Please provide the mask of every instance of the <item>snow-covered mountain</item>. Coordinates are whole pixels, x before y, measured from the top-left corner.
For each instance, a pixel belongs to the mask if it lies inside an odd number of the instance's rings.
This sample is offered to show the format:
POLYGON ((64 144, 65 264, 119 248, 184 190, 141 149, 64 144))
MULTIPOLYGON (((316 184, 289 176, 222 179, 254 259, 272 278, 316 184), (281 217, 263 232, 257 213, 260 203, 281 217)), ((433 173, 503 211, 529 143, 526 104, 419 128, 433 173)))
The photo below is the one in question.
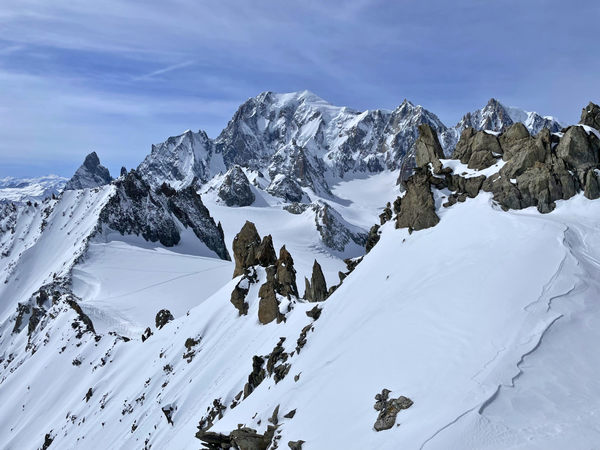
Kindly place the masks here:
MULTIPOLYGON (((0 205, 0 432, 4 449, 166 449, 315 450, 336 448, 477 450, 595 448, 600 431, 595 412, 600 408, 599 357, 592 343, 600 340, 600 131, 594 128, 600 109, 591 104, 580 124, 555 133, 545 130, 534 136, 519 122, 500 132, 464 131, 453 158, 446 158, 437 127, 421 123, 413 145, 415 169, 403 182, 405 191, 399 195, 396 180, 401 169, 336 173, 344 165, 322 158, 327 189, 300 185, 301 203, 278 198, 274 185, 285 188, 287 172, 272 174, 261 165, 277 163, 272 147, 248 148, 257 158, 245 165, 218 140, 203 154, 193 135, 170 146, 192 169, 197 161, 222 162, 224 168, 204 182, 182 177, 178 187, 148 182, 148 174, 169 167, 148 164, 102 186, 67 191, 34 205, 0 205), (363 230, 369 230, 370 252, 365 255, 363 230)), ((319 155, 316 143, 298 146, 297 158, 319 155)), ((351 154, 349 165, 361 166, 360 155, 351 154)))
POLYGON ((62 191, 68 179, 55 175, 49 175, 35 178, 20 178, 8 177, 0 179, 0 203, 10 202, 23 203, 28 201, 33 202, 37 202, 53 195, 57 195, 62 191))
POLYGON ((243 103, 220 135, 212 142, 204 132, 194 133, 189 131, 180 136, 171 138, 162 144, 154 145, 151 153, 137 169, 154 186, 167 182, 176 188, 188 185, 197 177, 200 183, 205 183, 213 176, 236 165, 260 172, 270 180, 269 191, 289 200, 287 193, 304 189, 322 197, 330 194, 329 178, 340 179, 356 173, 376 173, 399 168, 403 158, 413 145, 418 135, 417 126, 426 122, 441 133, 447 129, 434 114, 405 100, 395 111, 379 110, 360 112, 350 108, 334 106, 309 91, 288 94, 264 93, 243 103))
POLYGON ((523 123, 531 135, 535 135, 545 128, 549 129, 551 133, 559 132, 568 125, 553 116, 542 116, 535 112, 527 112, 520 108, 505 106, 497 100, 492 98, 488 102, 484 108, 466 114, 457 125, 446 132, 441 140, 445 140, 449 143, 442 146, 445 148, 454 148, 459 139, 461 134, 466 128, 470 127, 476 130, 486 130, 496 132, 504 131, 509 127, 515 123, 523 123))
POLYGON ((154 188, 165 182, 176 188, 188 186, 196 179, 198 184, 207 183, 212 177, 237 165, 264 175, 269 184, 265 188, 272 194, 291 202, 296 201, 311 202, 314 196, 330 198, 330 182, 359 174, 367 174, 402 168, 400 178, 406 178, 414 166, 414 144, 418 136, 418 124, 429 124, 437 133, 446 155, 451 155, 463 130, 468 127, 478 130, 502 131, 514 123, 523 122, 531 134, 537 134, 543 127, 557 133, 565 125, 553 117, 543 117, 534 112, 527 112, 515 107, 507 107, 492 98, 483 109, 467 114, 455 127, 447 128, 435 114, 406 100, 395 110, 372 110, 360 112, 350 108, 334 106, 309 91, 284 94, 265 92, 243 103, 218 137, 212 141, 202 130, 197 133, 189 131, 152 147, 152 151, 138 168, 139 172, 154 188))

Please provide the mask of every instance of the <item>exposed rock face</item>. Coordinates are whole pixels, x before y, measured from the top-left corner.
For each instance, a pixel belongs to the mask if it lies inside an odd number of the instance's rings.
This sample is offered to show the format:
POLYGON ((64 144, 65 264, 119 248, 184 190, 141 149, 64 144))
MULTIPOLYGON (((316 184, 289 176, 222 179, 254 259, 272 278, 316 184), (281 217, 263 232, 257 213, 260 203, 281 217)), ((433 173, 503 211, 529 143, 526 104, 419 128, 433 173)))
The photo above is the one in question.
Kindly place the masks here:
POLYGON ((256 265, 256 251, 261 243, 260 237, 255 226, 252 222, 247 221, 244 225, 239 233, 235 237, 232 246, 234 254, 235 267, 233 275, 233 278, 243 274, 247 268, 256 265))
POLYGON ((267 192, 277 197, 279 197, 291 203, 302 203, 306 198, 310 201, 298 183, 290 177, 286 176, 277 176, 272 182, 267 189, 267 192))
POLYGON ((568 128, 561 139, 556 148, 556 155, 564 160, 570 166, 579 172, 588 170, 598 165, 599 152, 600 148, 600 139, 593 133, 588 134, 583 127, 574 126, 568 128))
POLYGON ((274 265, 277 261, 277 257, 274 249, 272 237, 271 235, 266 235, 263 239, 255 253, 255 258, 258 263, 263 267, 274 265))
POLYGON ((225 167, 222 161, 221 155, 215 155, 214 142, 202 131, 195 133, 189 130, 179 136, 171 137, 165 142, 152 146, 151 152, 137 168, 138 173, 148 182, 154 190, 166 182, 178 190, 190 186, 196 177, 202 184, 220 171, 225 172, 225 167))
POLYGON ((194 188, 190 187, 177 191, 165 184, 153 191, 135 170, 131 170, 128 174, 114 181, 115 193, 107 203, 99 215, 99 223, 98 232, 102 232, 103 225, 123 235, 130 234, 141 235, 146 241, 158 242, 167 247, 171 247, 179 243, 181 239, 181 230, 178 221, 186 228, 190 227, 196 236, 222 259, 231 260, 224 241, 223 229, 217 225, 194 188))
POLYGON ((165 325, 169 322, 173 320, 174 320, 174 318, 170 311, 167 309, 161 309, 157 314, 155 320, 155 324, 156 328, 160 330, 165 325))
POLYGON ((424 167, 431 163, 433 166, 434 173, 439 174, 442 168, 440 160, 444 158, 444 153, 439 141, 437 133, 433 130, 429 124, 423 124, 418 126, 418 128, 420 135, 416 142, 416 149, 415 160, 417 167, 424 167))
POLYGON ((107 168, 101 165, 97 153, 93 152, 86 156, 83 164, 79 167, 71 179, 65 185, 64 190, 74 190, 97 187, 109 184, 113 181, 107 168))
POLYGON ((368 234, 345 221, 340 214, 327 203, 319 201, 312 204, 315 212, 315 222, 324 244, 332 250, 343 251, 348 243, 353 242, 361 247, 364 247, 368 234))
POLYGON ((305 277, 305 293, 304 297, 307 301, 312 302, 320 302, 325 301, 328 295, 328 292, 325 278, 322 271, 321 267, 315 259, 313 266, 313 270, 310 283, 305 277))
POLYGON ((257 433, 256 430, 246 427, 239 428, 226 435, 218 433, 200 430, 195 437, 202 441, 204 448, 212 450, 225 449, 230 449, 235 448, 241 450, 266 450, 272 442, 277 426, 269 425, 266 432, 263 434, 257 433))
POLYGON ((431 190, 428 173, 428 169, 416 168, 415 174, 409 177, 406 183, 406 193, 401 202, 400 211, 396 219, 396 228, 407 228, 415 230, 422 230, 437 225, 439 218, 435 211, 435 204, 431 190))
POLYGON ((315 224, 323 242, 330 249, 343 252, 348 244, 352 242, 362 247, 365 245, 368 235, 364 230, 349 223, 331 206, 326 202, 319 200, 310 204, 293 203, 284 207, 284 209, 292 214, 301 214, 309 210, 315 212, 315 224))
POLYGON ((371 227, 365 246, 366 252, 369 253, 374 246, 378 243, 380 239, 379 230, 380 226, 376 224, 371 227))
POLYGON ((413 401, 406 397, 402 396, 396 399, 389 399, 389 395, 390 391, 387 389, 383 389, 381 393, 375 396, 376 402, 374 406, 375 410, 380 412, 374 425, 375 431, 380 431, 387 430, 393 427, 395 423, 397 415, 401 410, 406 409, 413 405, 413 401))
POLYGON ((476 132, 473 128, 467 128, 462 132, 460 140, 453 155, 453 159, 459 159, 463 164, 467 164, 469 168, 474 169, 481 170, 491 166, 497 162, 497 157, 494 155, 501 155, 502 151, 496 136, 485 131, 480 131, 476 132))
POLYGON ((508 129, 506 137, 501 136, 499 141, 503 147, 503 159, 507 162, 498 173, 486 179, 482 186, 482 190, 494 193, 494 199, 505 209, 519 209, 536 206, 541 213, 551 212, 555 207, 555 201, 573 197, 581 186, 589 199, 598 198, 598 177, 596 171, 599 162, 598 155, 600 147, 600 140, 592 133, 588 134, 580 125, 568 128, 556 146, 557 138, 547 130, 543 130, 535 137, 527 136, 520 130, 508 129))
POLYGON ((288 297, 298 297, 298 293, 293 258, 284 246, 280 249, 280 254, 278 260, 276 257, 271 235, 266 236, 261 240, 255 226, 252 222, 247 221, 233 241, 234 259, 236 263, 234 277, 244 275, 232 293, 231 300, 242 316, 247 313, 248 305, 245 301, 251 283, 256 283, 257 277, 254 266, 261 266, 265 268, 267 279, 258 292, 260 297, 258 314, 260 323, 266 324, 276 320, 280 322, 284 319, 284 315, 280 313, 277 295, 288 297))
POLYGON ((219 189, 218 196, 224 201, 227 206, 238 206, 242 207, 251 205, 255 200, 255 196, 250 187, 249 181, 243 170, 235 164, 227 173, 219 189))
POLYGON ((280 250, 280 254, 279 258, 276 262, 276 280, 277 282, 276 289, 279 294, 288 297, 293 296, 298 297, 298 290, 296 282, 296 271, 294 268, 294 263, 291 255, 283 245, 280 250))
POLYGON ((266 377, 266 372, 264 368, 265 361, 261 356, 253 356, 252 371, 249 376, 246 384, 244 388, 244 398, 246 398, 253 392, 256 387, 262 383, 266 377))
POLYGON ((276 270, 274 266, 271 266, 266 269, 267 275, 267 281, 260 287, 259 294, 260 302, 259 300, 258 318, 261 324, 267 324, 275 320, 279 323, 283 320, 283 316, 279 310, 279 303, 277 300, 275 288, 276 288, 275 274, 276 270))
POLYGON ((600 106, 590 102, 588 106, 582 110, 581 121, 580 119, 580 124, 592 127, 600 131, 600 106))

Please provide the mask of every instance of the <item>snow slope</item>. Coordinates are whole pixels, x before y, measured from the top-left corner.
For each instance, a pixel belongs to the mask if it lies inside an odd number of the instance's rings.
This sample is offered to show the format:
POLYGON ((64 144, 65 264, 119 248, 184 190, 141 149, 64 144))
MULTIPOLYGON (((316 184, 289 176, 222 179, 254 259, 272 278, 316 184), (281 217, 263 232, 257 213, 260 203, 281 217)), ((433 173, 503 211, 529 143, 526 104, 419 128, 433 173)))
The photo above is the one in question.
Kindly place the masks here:
MULTIPOLYGON (((22 362, 4 357, 0 390, 0 431, 6 449, 39 448, 47 433, 61 449, 109 448, 198 449, 201 443, 194 437, 199 422, 217 398, 227 408, 211 430, 228 433, 242 423, 263 433, 276 406, 280 405, 279 425, 280 449, 291 440, 305 440, 304 449, 358 448, 405 449, 595 448, 600 432, 597 416, 600 386, 595 376, 600 369, 600 359, 589 343, 600 339, 599 319, 600 203, 579 195, 570 201, 558 201, 556 210, 543 216, 534 209, 506 213, 494 207, 488 195, 481 193, 475 198, 439 212, 441 220, 437 227, 412 233, 385 224, 380 241, 330 298, 320 305, 324 310, 307 335, 307 343, 300 353, 294 352, 301 329, 313 321, 304 314, 315 304, 295 303, 284 324, 259 325, 257 288, 265 281, 264 269, 258 269, 259 282, 249 287, 249 315, 240 317, 229 301, 236 279, 191 310, 145 340, 124 340, 114 335, 104 335, 97 341, 88 333, 77 339, 67 312, 58 313, 30 338, 37 350, 33 355, 26 352, 22 362), (282 338, 291 368, 288 376, 277 384, 269 377, 233 410, 230 406, 248 379, 254 355, 268 355, 282 338), (398 414, 397 426, 384 432, 374 432, 374 395, 384 388, 413 399, 413 407, 398 414), (198 341, 191 363, 185 356, 188 337, 198 341), (173 425, 167 423, 162 407, 173 406, 173 425), (291 409, 297 409, 293 419, 282 418, 291 409)), ((10 337, 4 324, 0 332, 13 343, 12 350, 24 344, 24 333, 10 337)), ((173 297, 191 287, 176 283, 172 285, 173 297)), ((148 290, 148 302, 156 302, 161 293, 148 290)), ((300 251, 292 256, 299 262, 305 257, 300 251)))

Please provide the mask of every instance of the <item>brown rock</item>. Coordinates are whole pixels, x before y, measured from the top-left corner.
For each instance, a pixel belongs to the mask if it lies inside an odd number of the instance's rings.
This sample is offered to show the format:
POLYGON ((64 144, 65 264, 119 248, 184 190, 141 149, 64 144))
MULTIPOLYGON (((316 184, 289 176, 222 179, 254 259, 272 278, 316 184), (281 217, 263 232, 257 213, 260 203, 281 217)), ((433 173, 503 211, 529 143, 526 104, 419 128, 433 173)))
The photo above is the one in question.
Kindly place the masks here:
POLYGON ((443 150, 439 142, 437 134, 428 124, 422 124, 418 126, 419 136, 415 143, 416 149, 415 158, 416 166, 423 168, 427 166, 431 163, 435 174, 441 173, 442 167, 440 159, 444 158, 443 150))
POLYGON ((328 294, 326 282, 325 278, 322 271, 321 267, 315 259, 313 266, 313 270, 310 283, 305 277, 305 283, 306 287, 305 294, 304 298, 309 302, 321 302, 327 299, 328 294))
POLYGON ((294 268, 294 262, 292 256, 283 245, 281 248, 279 258, 276 263, 276 289, 279 294, 288 297, 292 296, 299 297, 298 290, 296 283, 296 272, 294 268))
POLYGON ((256 264, 256 249, 261 245, 261 240, 255 226, 252 222, 246 221, 240 232, 235 237, 232 246, 234 254, 235 267, 234 271, 233 278, 243 274, 247 268, 256 264))
POLYGON ((580 119, 580 124, 589 126, 594 128, 600 131, 600 106, 590 102, 588 106, 582 110, 581 121, 580 119))
POLYGON ((434 226, 440 221, 435 211, 435 204, 428 179, 427 173, 421 169, 417 168, 414 175, 409 178, 406 183, 407 190, 405 195, 402 200, 401 210, 396 219, 396 228, 410 228, 418 231, 424 229, 434 226))

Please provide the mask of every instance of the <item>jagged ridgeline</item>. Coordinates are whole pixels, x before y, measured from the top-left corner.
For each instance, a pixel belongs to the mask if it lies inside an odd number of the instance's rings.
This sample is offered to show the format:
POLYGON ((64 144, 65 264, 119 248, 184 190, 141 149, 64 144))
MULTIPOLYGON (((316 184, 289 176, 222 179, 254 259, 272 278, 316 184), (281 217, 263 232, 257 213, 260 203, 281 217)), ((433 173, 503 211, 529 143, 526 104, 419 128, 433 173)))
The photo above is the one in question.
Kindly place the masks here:
MULTIPOLYGON (((444 152, 435 132, 427 123, 419 126, 420 135, 416 143, 416 167, 413 174, 403 183, 406 193, 394 202, 396 228, 407 228, 411 231, 434 227, 439 221, 433 192, 446 190, 450 195, 438 194, 444 200, 443 207, 447 208, 468 198, 474 198, 482 191, 492 193, 494 202, 504 210, 536 207, 540 213, 548 213, 555 210, 557 200, 568 200, 581 191, 589 200, 600 199, 600 133, 599 128, 600 108, 591 102, 583 111, 580 124, 568 127, 554 133, 545 127, 533 137, 524 125, 518 122, 510 126, 503 132, 478 131, 470 127, 463 131, 451 159, 444 159, 444 152)), ((372 249, 378 239, 379 226, 392 219, 392 213, 389 202, 380 218, 380 224, 371 228, 366 250, 372 249)))
MULTIPOLYGON (((414 145, 417 138, 419 125, 427 124, 436 132, 446 156, 451 154, 462 131, 469 126, 479 130, 502 131, 516 122, 523 123, 530 133, 536 134, 543 128, 549 128, 552 132, 559 131, 563 125, 556 119, 505 106, 493 99, 482 109, 468 114, 454 127, 446 127, 435 114, 406 100, 394 110, 372 110, 361 112, 345 107, 337 107, 307 91, 287 94, 264 93, 243 103, 220 135, 212 141, 202 130, 197 133, 189 131, 152 147, 152 151, 138 167, 139 172, 154 189, 165 182, 178 189, 190 185, 195 178, 203 185, 220 172, 224 173, 238 166, 260 174, 262 189, 289 202, 311 203, 311 195, 326 198, 332 195, 327 179, 341 179, 355 173, 378 173, 386 169, 393 170, 402 169, 401 179, 406 179, 414 166, 414 145)), ((227 204, 245 204, 248 200, 243 200, 239 203, 229 195, 231 184, 244 185, 237 170, 229 173, 221 194, 227 204)), ((250 195, 243 195, 242 199, 250 199, 250 195)))

